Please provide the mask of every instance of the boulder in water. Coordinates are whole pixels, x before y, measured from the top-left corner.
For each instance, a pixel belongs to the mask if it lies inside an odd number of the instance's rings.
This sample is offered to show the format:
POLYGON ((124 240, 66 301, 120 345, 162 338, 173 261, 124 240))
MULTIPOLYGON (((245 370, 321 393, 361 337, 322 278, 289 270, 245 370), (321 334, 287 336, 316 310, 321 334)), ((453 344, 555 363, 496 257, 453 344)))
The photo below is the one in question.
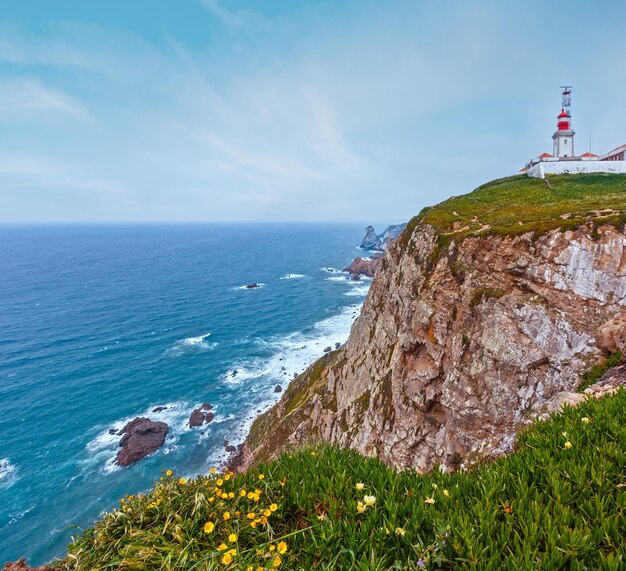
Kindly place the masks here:
POLYGON ((120 432, 123 436, 118 445, 122 448, 118 453, 116 460, 119 465, 123 466, 127 466, 141 459, 157 450, 164 443, 168 430, 168 425, 163 422, 156 422, 144 417, 138 417, 128 423, 120 432))
POLYGON ((188 424, 190 428, 201 426, 204 422, 205 418, 205 415, 203 411, 199 409, 195 409, 191 413, 188 424))

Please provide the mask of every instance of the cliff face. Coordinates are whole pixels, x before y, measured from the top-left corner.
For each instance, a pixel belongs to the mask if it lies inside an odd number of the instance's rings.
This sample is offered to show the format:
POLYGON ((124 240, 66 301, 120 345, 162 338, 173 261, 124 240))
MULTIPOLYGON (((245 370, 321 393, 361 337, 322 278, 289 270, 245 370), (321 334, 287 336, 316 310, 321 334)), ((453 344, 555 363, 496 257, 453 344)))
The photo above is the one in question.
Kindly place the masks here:
POLYGON ((580 373, 626 339, 626 236, 619 224, 596 222, 578 224, 571 230, 552 229, 540 235, 534 231, 516 235, 468 235, 462 239, 422 221, 411 225, 385 254, 364 306, 345 347, 326 356, 292 383, 278 404, 256 420, 237 460, 242 467, 272 458, 289 446, 319 439, 375 456, 396 467, 430 470, 437 464, 448 471, 511 449, 516 431, 531 419, 542 404, 559 392, 573 390, 580 381, 580 373))

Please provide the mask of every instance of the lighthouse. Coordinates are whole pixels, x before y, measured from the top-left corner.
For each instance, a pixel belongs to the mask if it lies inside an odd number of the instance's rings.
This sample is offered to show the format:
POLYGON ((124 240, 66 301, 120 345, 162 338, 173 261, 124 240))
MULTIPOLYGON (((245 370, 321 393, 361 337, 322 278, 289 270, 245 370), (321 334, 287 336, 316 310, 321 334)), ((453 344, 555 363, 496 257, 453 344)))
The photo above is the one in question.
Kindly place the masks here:
POLYGON ((563 88, 562 97, 562 102, 563 106, 561 112, 558 116, 557 121, 557 129, 553 135, 553 156, 560 158, 570 158, 575 156, 574 147, 574 137, 575 133, 572 129, 571 120, 571 115, 569 111, 571 103, 571 88, 568 86, 563 88))
POLYGON ((562 106, 561 111, 557 118, 557 128, 552 137, 553 141, 553 154, 543 153, 528 162, 518 173, 537 178, 543 178, 547 175, 554 175, 588 173, 626 174, 626 144, 620 146, 605 154, 600 156, 589 151, 579 156, 575 156, 574 141, 575 133, 572 128, 571 103, 572 86, 562 86, 562 106))

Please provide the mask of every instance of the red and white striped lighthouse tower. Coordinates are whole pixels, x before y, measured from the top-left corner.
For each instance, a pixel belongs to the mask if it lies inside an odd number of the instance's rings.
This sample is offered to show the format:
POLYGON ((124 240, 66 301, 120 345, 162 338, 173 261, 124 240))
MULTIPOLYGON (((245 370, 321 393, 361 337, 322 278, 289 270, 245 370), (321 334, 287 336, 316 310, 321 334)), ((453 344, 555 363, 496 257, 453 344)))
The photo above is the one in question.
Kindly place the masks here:
POLYGON ((575 157, 574 146, 574 137, 575 133, 572 129, 570 111, 572 86, 564 86, 562 94, 562 108, 561 112, 558 116, 557 129, 553 136, 553 156, 561 158, 575 157))

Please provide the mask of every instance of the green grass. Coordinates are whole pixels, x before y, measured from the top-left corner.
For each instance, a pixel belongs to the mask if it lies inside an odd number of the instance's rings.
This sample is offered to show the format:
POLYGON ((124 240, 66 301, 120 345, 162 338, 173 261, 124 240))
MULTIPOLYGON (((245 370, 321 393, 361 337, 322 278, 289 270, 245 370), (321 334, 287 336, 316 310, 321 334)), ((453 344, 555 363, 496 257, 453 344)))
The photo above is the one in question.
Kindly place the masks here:
POLYGON ((626 391, 599 401, 591 400, 546 421, 535 424, 521 434, 514 454, 465 473, 419 475, 413 472, 397 472, 377 460, 365 458, 354 452, 323 446, 285 454, 276 461, 219 483, 213 478, 203 476, 181 485, 175 476, 166 476, 146 495, 124 501, 120 510, 115 510, 77 538, 69 549, 70 556, 61 566, 68 571, 145 569, 192 570, 275 568, 277 547, 282 540, 287 546, 278 567, 288 569, 416 570, 423 561, 427 569, 625 569, 626 561, 626 391), (221 542, 236 550, 231 564, 220 563, 226 550, 218 551, 221 542), (274 502, 277 509, 270 512, 267 524, 250 525, 274 502), (374 504, 358 514, 357 506, 367 494, 377 498, 374 504), (233 493, 234 498, 215 498, 217 488, 233 493), (216 522, 216 529, 206 534, 203 529, 206 522, 216 522), (237 542, 229 543, 228 533, 237 533, 237 542), (259 490, 259 502, 246 493, 259 490), (361 481, 365 487, 361 492, 354 487, 361 481), (224 521, 223 512, 228 510, 231 517, 224 521), (254 512, 252 521, 245 515, 254 512))
POLYGON ((618 365, 622 358, 622 351, 618 351, 613 353, 606 359, 595 365, 589 370, 583 373, 581 382, 577 388, 577 392, 582 393, 587 388, 595 383, 610 369, 618 365))
POLYGON ((626 220, 626 175, 596 174, 550 176, 544 180, 532 178, 522 175, 496 180, 481 186, 469 194, 451 198, 435 206, 425 209, 409 223, 409 229, 402 237, 407 242, 413 230, 421 222, 433 225, 440 233, 462 238, 473 234, 484 235, 495 234, 502 235, 519 234, 531 231, 543 233, 556 228, 575 228, 587 220, 603 221, 621 224, 626 220), (598 214, 594 211, 609 209, 615 212, 598 214), (560 217, 567 215, 566 219, 560 217))

